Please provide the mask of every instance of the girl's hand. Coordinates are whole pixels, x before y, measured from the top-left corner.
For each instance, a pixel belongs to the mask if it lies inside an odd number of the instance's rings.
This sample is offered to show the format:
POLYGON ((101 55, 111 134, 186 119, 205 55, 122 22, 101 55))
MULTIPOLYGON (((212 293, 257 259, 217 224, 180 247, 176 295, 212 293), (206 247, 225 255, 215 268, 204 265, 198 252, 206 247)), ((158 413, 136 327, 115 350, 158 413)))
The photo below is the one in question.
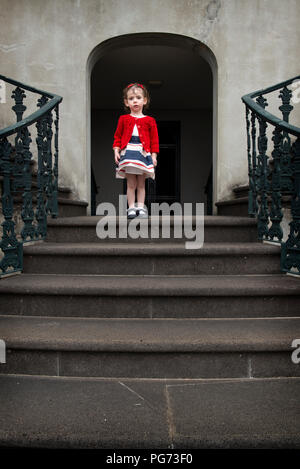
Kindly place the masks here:
POLYGON ((120 157, 120 149, 118 148, 114 148, 114 154, 115 162, 118 166, 119 163, 120 157))
POLYGON ((158 166, 157 165, 157 155, 156 153, 152 153, 152 159, 154 167, 158 166))

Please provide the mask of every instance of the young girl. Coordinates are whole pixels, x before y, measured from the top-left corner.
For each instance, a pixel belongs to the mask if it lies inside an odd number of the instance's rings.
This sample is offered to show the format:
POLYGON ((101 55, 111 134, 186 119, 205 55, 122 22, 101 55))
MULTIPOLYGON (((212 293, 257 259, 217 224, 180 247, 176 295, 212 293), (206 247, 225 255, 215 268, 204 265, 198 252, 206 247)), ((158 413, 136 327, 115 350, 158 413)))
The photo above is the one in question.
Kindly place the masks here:
POLYGON ((120 116, 114 138, 113 147, 116 166, 116 178, 127 178, 127 193, 128 207, 127 214, 128 218, 133 218, 137 216, 143 218, 147 218, 147 212, 144 205, 145 197, 145 179, 149 177, 155 179, 155 173, 154 168, 157 164, 157 154, 159 151, 159 142, 156 122, 154 118, 143 114, 143 110, 149 106, 150 99, 148 91, 144 85, 137 83, 131 83, 123 91, 124 104, 128 114, 120 116), (137 207, 135 207, 135 191, 137 188, 137 207))

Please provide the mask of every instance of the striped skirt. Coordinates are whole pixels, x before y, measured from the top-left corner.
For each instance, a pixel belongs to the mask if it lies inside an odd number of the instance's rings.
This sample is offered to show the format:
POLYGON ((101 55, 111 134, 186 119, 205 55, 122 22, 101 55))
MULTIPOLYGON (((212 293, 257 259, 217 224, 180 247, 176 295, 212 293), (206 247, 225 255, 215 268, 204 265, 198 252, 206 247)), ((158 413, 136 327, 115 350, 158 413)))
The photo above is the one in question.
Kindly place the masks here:
POLYGON ((144 174, 146 178, 150 178, 155 179, 155 174, 154 167, 152 159, 151 154, 144 151, 140 140, 139 136, 132 136, 129 143, 125 149, 121 151, 121 156, 119 162, 119 164, 116 168, 116 178, 125 178, 127 173, 135 174, 139 175, 144 174))

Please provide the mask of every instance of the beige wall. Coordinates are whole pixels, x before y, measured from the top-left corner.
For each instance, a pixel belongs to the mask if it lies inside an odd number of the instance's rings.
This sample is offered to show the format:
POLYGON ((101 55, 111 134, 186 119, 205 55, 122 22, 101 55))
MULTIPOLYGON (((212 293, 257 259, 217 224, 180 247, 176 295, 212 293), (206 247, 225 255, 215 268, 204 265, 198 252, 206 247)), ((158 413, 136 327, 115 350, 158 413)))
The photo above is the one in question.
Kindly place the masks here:
POLYGON ((300 4, 298 0, 128 0, 7 0, 1 0, 0 49, 1 73, 31 85, 64 96, 60 118, 60 183, 71 186, 76 195, 85 200, 89 200, 90 188, 90 159, 89 102, 89 73, 88 58, 95 47, 104 41, 121 35, 150 32, 178 34, 198 40, 209 48, 216 59, 218 80, 214 77, 217 88, 215 108, 216 114, 214 160, 215 166, 214 183, 214 201, 226 199, 230 194, 233 186, 247 181, 247 173, 244 110, 240 97, 244 94, 276 83, 299 74, 298 62, 300 33, 299 28, 300 4))

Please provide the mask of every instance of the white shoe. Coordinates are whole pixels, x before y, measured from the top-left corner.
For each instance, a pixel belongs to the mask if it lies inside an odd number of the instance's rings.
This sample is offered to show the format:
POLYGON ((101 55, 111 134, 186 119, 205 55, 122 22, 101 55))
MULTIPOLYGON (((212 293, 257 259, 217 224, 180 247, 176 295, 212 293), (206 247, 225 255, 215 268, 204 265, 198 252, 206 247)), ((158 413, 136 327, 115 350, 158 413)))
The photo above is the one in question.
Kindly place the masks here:
POLYGON ((148 218, 148 214, 146 210, 145 209, 141 207, 142 208, 137 208, 138 215, 136 216, 139 218, 148 218))
POLYGON ((127 211, 127 217, 128 219, 132 219, 136 217, 137 215, 136 208, 134 207, 130 207, 132 208, 128 208, 127 211))

